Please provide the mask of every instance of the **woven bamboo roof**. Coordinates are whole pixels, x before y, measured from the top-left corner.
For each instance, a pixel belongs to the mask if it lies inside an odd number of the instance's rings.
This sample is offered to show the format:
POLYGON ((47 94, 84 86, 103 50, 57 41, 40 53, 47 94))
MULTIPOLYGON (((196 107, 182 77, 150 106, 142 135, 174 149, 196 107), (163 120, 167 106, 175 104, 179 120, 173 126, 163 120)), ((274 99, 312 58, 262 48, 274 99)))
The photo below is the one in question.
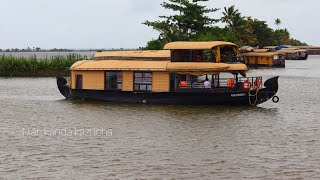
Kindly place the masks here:
POLYGON ((240 51, 245 52, 245 51, 248 52, 254 51, 254 48, 250 46, 242 46, 244 47, 239 48, 240 51))
POLYGON ((255 49, 254 52, 260 53, 264 53, 269 51, 269 49, 255 49))
POLYGON ((172 42, 165 45, 164 49, 173 50, 177 49, 184 50, 189 50, 187 49, 194 50, 206 50, 211 49, 217 46, 236 46, 237 48, 237 45, 233 43, 229 42, 220 41, 202 42, 192 42, 182 41, 180 42, 172 42))
POLYGON ((244 64, 232 64, 220 63, 198 62, 181 62, 159 61, 143 61, 121 60, 103 60, 99 61, 89 60, 82 60, 84 61, 79 61, 74 64, 69 68, 72 70, 110 70, 133 71, 168 71, 172 72, 183 71, 215 71, 219 72, 226 71, 246 71, 248 67, 244 64))
POLYGON ((186 62, 175 62, 171 63, 172 62, 168 63, 167 70, 170 71, 222 71, 241 70, 247 70, 247 66, 244 64, 234 64, 218 63, 214 63, 204 62, 200 63, 186 62))
POLYGON ((294 47, 302 49, 318 49, 316 50, 320 49, 320 46, 294 46, 294 47))
POLYGON ((290 53, 303 52, 307 52, 307 50, 305 50, 297 48, 284 48, 278 51, 279 52, 286 53, 290 53))
POLYGON ((166 71, 166 68, 169 61, 142 61, 122 60, 102 60, 98 61, 94 60, 83 60, 85 61, 80 61, 75 63, 75 64, 70 67, 71 70, 139 70, 158 71, 166 71))
POLYGON ((264 46, 266 47, 262 47, 265 49, 274 49, 278 46, 264 46))
POLYGON ((94 55, 94 59, 101 60, 115 59, 128 60, 132 59, 143 60, 150 60, 154 59, 161 60, 169 60, 170 58, 170 51, 168 50, 143 50, 141 51, 114 51, 98 52, 94 55))
POLYGON ((284 53, 280 52, 251 52, 249 53, 241 53, 241 56, 244 57, 273 57, 275 55, 284 55, 284 53))

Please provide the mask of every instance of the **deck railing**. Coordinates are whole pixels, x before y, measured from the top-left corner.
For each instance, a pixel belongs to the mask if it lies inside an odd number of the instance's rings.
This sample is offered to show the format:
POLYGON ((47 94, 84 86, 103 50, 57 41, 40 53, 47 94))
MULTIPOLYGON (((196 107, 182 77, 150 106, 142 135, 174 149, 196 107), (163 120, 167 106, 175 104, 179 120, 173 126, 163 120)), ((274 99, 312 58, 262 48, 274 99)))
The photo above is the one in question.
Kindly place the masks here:
MULTIPOLYGON (((216 59, 212 57, 197 57, 185 56, 185 58, 175 59, 172 61, 177 62, 216 62, 216 59)), ((233 63, 240 62, 242 61, 241 57, 237 56, 228 56, 230 57, 223 56, 222 58, 221 56, 220 62, 227 63, 233 63)))
POLYGON ((204 82, 198 82, 184 81, 180 81, 179 86, 179 88, 203 89, 207 89, 224 88, 234 89, 235 88, 240 89, 238 88, 247 89, 258 89, 262 88, 263 84, 262 77, 249 77, 245 78, 240 78, 236 79, 232 78, 221 78, 218 80, 210 81, 211 85, 210 87, 206 87, 204 82))

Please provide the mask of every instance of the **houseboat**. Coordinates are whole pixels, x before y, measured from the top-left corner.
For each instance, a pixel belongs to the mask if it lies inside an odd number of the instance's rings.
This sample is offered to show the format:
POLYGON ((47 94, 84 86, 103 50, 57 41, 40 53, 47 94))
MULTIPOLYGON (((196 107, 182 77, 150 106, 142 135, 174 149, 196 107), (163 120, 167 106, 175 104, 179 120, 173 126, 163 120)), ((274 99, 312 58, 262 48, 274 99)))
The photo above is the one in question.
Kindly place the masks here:
POLYGON ((284 53, 285 55, 285 59, 288 60, 305 60, 307 59, 309 54, 307 49, 304 49, 299 47, 295 47, 287 45, 282 45, 280 46, 268 46, 264 47, 264 49, 268 49, 271 52, 275 52, 284 53))
POLYGON ((307 50, 291 47, 289 48, 282 48, 276 52, 278 52, 285 53, 286 55, 286 59, 289 60, 305 60, 309 57, 308 56, 307 50))
POLYGON ((214 41, 216 42, 175 42, 169 43, 165 46, 163 51, 143 51, 107 52, 96 54, 94 60, 88 60, 78 61, 70 67, 71 72, 71 76, 68 80, 63 77, 57 77, 57 85, 62 95, 68 99, 93 100, 115 102, 159 104, 178 104, 201 105, 226 104, 237 105, 258 105, 271 99, 276 103, 279 99, 276 95, 278 88, 278 77, 269 78, 263 83, 263 77, 246 77, 247 66, 241 63, 239 55, 238 48, 235 44, 228 42, 214 41))
POLYGON ((307 51, 308 55, 320 55, 320 47, 318 46, 293 46, 296 48, 302 49, 307 51))
POLYGON ((280 67, 284 68, 285 66, 285 54, 280 52, 270 52, 270 50, 268 49, 254 49, 254 50, 247 52, 241 51, 241 56, 245 64, 250 67, 280 67))

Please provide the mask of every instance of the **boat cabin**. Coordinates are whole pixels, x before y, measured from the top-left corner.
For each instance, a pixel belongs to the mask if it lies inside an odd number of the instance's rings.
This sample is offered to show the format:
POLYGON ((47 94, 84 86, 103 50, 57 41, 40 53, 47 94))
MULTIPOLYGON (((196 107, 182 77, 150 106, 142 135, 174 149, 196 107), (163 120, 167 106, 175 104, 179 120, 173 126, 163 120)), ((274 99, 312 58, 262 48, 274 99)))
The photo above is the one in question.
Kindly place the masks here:
POLYGON ((165 45, 164 49, 171 50, 171 62, 204 62, 223 63, 227 63, 240 62, 239 55, 238 47, 234 44, 229 42, 216 41, 214 42, 175 42, 169 43, 165 45))
POLYGON ((227 87, 227 80, 221 80, 219 75, 224 72, 233 73, 231 78, 236 79, 235 74, 239 73, 245 76, 247 67, 239 62, 239 53, 235 44, 227 42, 174 42, 166 45, 162 51, 127 51, 101 52, 94 55, 94 60, 86 60, 77 62, 70 68, 71 72, 72 80, 71 84, 73 89, 100 90, 135 91, 136 92, 169 92, 186 91, 188 88, 193 89, 208 89, 227 87), (204 84, 206 80, 210 80, 210 86, 204 84))

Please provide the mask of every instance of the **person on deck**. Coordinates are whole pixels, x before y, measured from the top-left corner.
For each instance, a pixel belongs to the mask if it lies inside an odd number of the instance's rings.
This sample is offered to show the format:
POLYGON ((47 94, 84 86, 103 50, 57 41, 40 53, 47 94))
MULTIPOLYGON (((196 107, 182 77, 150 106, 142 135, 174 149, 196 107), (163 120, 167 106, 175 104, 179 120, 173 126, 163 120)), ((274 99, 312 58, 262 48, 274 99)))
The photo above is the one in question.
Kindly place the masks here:
POLYGON ((211 88, 211 83, 207 78, 206 81, 204 83, 204 87, 207 88, 211 88))

